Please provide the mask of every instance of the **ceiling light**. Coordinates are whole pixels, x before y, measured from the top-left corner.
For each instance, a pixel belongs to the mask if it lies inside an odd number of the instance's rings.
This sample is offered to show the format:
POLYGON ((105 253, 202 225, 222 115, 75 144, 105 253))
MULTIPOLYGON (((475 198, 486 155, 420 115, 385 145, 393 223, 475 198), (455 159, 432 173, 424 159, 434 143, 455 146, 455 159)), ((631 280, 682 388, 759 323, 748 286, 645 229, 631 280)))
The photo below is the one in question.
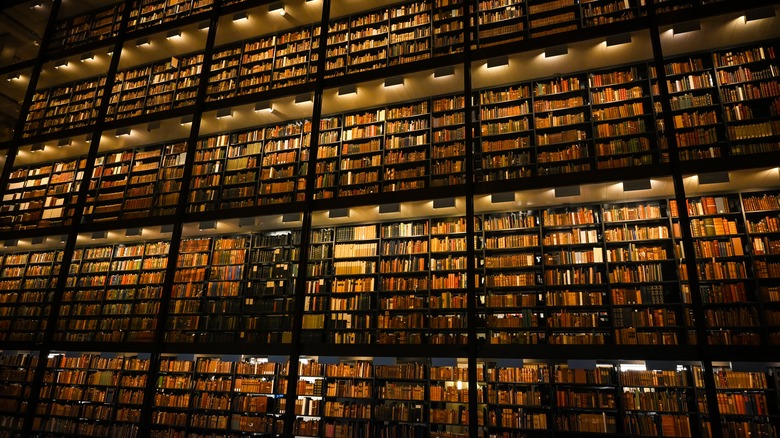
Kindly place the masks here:
POLYGON ((248 14, 245 12, 240 12, 233 15, 233 21, 235 22, 248 19, 248 14))
POLYGON ((180 29, 176 29, 168 32, 166 36, 166 39, 169 39, 178 38, 182 36, 182 32, 180 29))
POLYGON ((446 208, 451 208, 456 206, 455 198, 444 198, 442 199, 437 199, 433 201, 433 208, 435 209, 446 208))
POLYGON ((94 54, 90 53, 88 53, 82 55, 80 60, 83 62, 95 59, 94 54))
POLYGON ((71 144, 71 140, 69 139, 60 139, 58 143, 58 147, 68 146, 71 144))
POLYGON ((286 13, 284 2, 281 1, 273 3, 269 4, 268 9, 269 13, 274 12, 278 12, 283 17, 286 13))
POLYGON ((13 80, 20 79, 20 74, 18 73, 12 73, 7 76, 7 81, 9 81, 9 82, 13 80))
POLYGON ((192 123, 193 119, 193 115, 186 115, 182 117, 180 121, 181 125, 192 123))
POLYGON ((210 22, 208 21, 204 21, 199 24, 198 27, 199 30, 205 30, 209 29, 210 25, 210 22))
POLYGON ((263 102, 258 102, 255 106, 255 110, 256 112, 263 111, 272 112, 274 111, 273 106, 273 104, 269 101, 261 101, 263 102))
POLYGON ((161 127, 161 123, 158 121, 154 122, 150 122, 147 127, 147 131, 152 132, 150 131, 158 129, 161 127))
POLYGON ((233 115, 233 109, 231 108, 224 108, 226 109, 221 109, 217 111, 216 116, 217 119, 227 117, 232 117, 233 115))
POLYGON ((129 136, 131 132, 131 129, 129 128, 120 128, 115 131, 115 135, 116 137, 125 136, 129 136))
POLYGON ((96 232, 93 232, 91 236, 92 239, 94 240, 101 239, 105 239, 107 236, 107 232, 105 231, 100 231, 96 232))
POLYGON ((355 94, 357 93, 357 89, 356 85, 353 84, 349 85, 343 86, 339 88, 338 93, 339 96, 351 94, 355 94))
POLYGON ((301 103, 310 102, 312 99, 310 92, 306 94, 302 94, 295 97, 295 103, 301 103))
POLYGON ((613 46, 629 43, 632 41, 632 36, 628 33, 623 34, 607 37, 605 42, 608 47, 613 46))
POLYGON ((55 62, 54 68, 57 69, 68 66, 68 61, 66 60, 62 61, 60 61, 56 63, 55 62))
POLYGON ((150 39, 147 37, 143 37, 145 38, 138 39, 136 42, 136 46, 139 47, 147 45, 150 45, 150 39))
POLYGON ((561 46, 551 47, 546 49, 545 52, 545 58, 547 58, 568 54, 568 48, 565 44, 561 46))
POLYGON ((450 76, 454 75, 455 71, 454 66, 451 66, 447 67, 437 68, 434 72, 434 78, 438 78, 443 77, 450 76))
POLYGON ((44 150, 45 146, 43 143, 38 143, 31 146, 31 152, 42 151, 44 150))
POLYGON ((389 87, 393 86, 402 85, 404 84, 404 80, 403 76, 394 76, 396 77, 392 77, 385 79, 384 83, 384 87, 389 87))
POLYGON ((489 68, 493 68, 495 67, 508 65, 508 57, 504 56, 493 58, 487 61, 487 67, 489 68))
POLYGON ((745 22, 753 21, 762 19, 767 18, 771 18, 775 17, 775 11, 773 7, 767 7, 765 8, 757 9, 749 11, 745 13, 745 22))
POLYGON ((206 221, 199 223, 199 228, 202 232, 204 230, 215 229, 216 227, 216 221, 206 221))
POLYGON ((683 23, 673 26, 673 35, 676 35, 690 32, 697 31, 701 29, 699 21, 690 21, 692 22, 683 23))

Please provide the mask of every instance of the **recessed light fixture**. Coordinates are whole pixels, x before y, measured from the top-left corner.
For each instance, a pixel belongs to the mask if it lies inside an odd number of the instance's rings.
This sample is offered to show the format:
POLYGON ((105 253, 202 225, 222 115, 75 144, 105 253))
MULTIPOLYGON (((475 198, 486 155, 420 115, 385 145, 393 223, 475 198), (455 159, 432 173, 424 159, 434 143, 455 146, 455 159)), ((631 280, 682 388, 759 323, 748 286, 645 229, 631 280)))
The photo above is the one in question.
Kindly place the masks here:
POLYGON ((182 32, 180 29, 176 29, 168 32, 166 36, 166 39, 169 39, 178 38, 182 36, 182 32))
POLYGON ((91 133, 86 135, 85 142, 89 143, 91 142, 93 138, 93 133, 92 135, 91 133))
POLYGON ((94 60, 95 57, 93 53, 82 54, 80 61, 83 62, 91 60, 94 60))
POLYGON ((561 187, 555 188, 555 197, 557 198, 564 197, 579 196, 581 192, 580 191, 580 186, 571 186, 567 187, 561 187))
POLYGON ((140 228, 130 228, 126 230, 125 235, 126 237, 141 236, 142 234, 142 229, 140 228))
POLYGON ((217 110, 216 117, 218 119, 226 117, 232 117, 233 115, 233 109, 231 108, 227 108, 223 109, 217 110))
POLYGON ((338 95, 340 96, 344 95, 355 94, 357 93, 357 89, 356 85, 353 84, 340 87, 338 91, 338 95))
POLYGON ((131 133, 131 129, 129 128, 120 128, 115 131, 115 135, 116 137, 125 136, 129 136, 131 133))
POLYGON ((283 223, 296 222, 300 222, 302 219, 302 214, 300 213, 288 213, 283 215, 282 216, 282 221, 283 223))
POLYGON ((153 130, 159 129, 161 126, 160 122, 158 121, 154 122, 150 122, 147 126, 147 131, 151 132, 153 130))
POLYGON ((136 42, 136 46, 139 47, 147 45, 150 45, 150 39, 147 37, 143 37, 145 38, 138 39, 136 42))
POLYGON ((8 82, 15 80, 20 79, 20 74, 18 73, 12 73, 7 76, 7 81, 10 81, 8 82))
POLYGON ((699 31, 701 28, 699 21, 689 21, 691 22, 681 23, 673 26, 673 35, 676 35, 695 31, 699 31))
POLYGON ((434 70, 434 78, 438 78, 450 76, 454 76, 455 70, 453 66, 447 66, 449 67, 444 67, 438 68, 434 70))
POLYGON ((9 239, 11 240, 6 240, 4 243, 4 247, 16 247, 18 244, 18 240, 16 239, 9 239))
POLYGON ((233 15, 233 21, 235 22, 248 19, 248 14, 245 12, 239 12, 233 15))
POLYGON ((46 146, 42 143, 38 143, 31 146, 31 152, 43 151, 45 147, 46 146))
POLYGON ((545 58, 548 58, 568 54, 568 48, 565 44, 561 46, 551 47, 546 49, 545 52, 545 58))
POLYGON ((193 115, 186 115, 181 118, 180 123, 182 125, 188 124, 192 123, 193 119, 193 115))
POLYGON ((608 47, 613 46, 629 43, 632 41, 632 37, 630 33, 616 35, 607 37, 605 42, 608 47))
POLYGON ((210 23, 209 21, 205 21, 200 23, 199 22, 198 29, 201 30, 205 30, 209 29, 210 25, 210 23))
POLYGON ((310 93, 305 93, 307 94, 301 94, 296 96, 295 99, 295 103, 303 103, 312 101, 312 97, 310 93))
POLYGON ((55 62, 54 68, 57 69, 67 67, 69 64, 67 60, 63 60, 65 61, 60 61, 56 63, 55 62))
POLYGON ((286 13, 285 6, 283 1, 280 1, 269 4, 268 9, 269 13, 274 12, 278 12, 283 17, 286 13))
POLYGON ((338 209, 333 209, 329 210, 329 218, 336 218, 349 217, 350 213, 350 212, 349 208, 340 208, 338 209))
POLYGON ((491 203, 495 204, 496 203, 514 202, 515 200, 515 193, 511 192, 505 192, 507 193, 502 193, 492 194, 491 197, 491 203))
POLYGON ((202 230, 216 229, 216 221, 205 221, 199 223, 199 230, 204 231, 202 230))
POLYGON ((93 232, 91 236, 91 237, 93 240, 104 239, 107 237, 107 232, 105 231, 99 231, 97 232, 93 232))
POLYGON ((502 56, 500 57, 492 58, 487 61, 487 68, 491 68, 508 65, 508 57, 506 56, 502 56))
POLYGON ((652 188, 651 181, 650 179, 643 179, 641 180, 623 181, 622 185, 624 192, 647 190, 652 188))
POLYGON ((71 140, 69 139, 62 139, 58 141, 58 147, 68 146, 71 144, 71 140))
POLYGON ((729 172, 716 172, 714 173, 698 174, 698 180, 700 185, 713 184, 722 183, 726 183, 730 182, 729 172))
POLYGON ((254 217, 243 217, 238 219, 238 226, 241 227, 251 227, 256 225, 254 217))
POLYGON ((30 7, 30 9, 35 9, 43 7, 41 2, 34 2, 30 7))
POLYGON ((400 203, 394 203, 390 204, 383 204, 379 206, 379 214, 400 213, 401 209, 401 207, 400 203))
POLYGON ((263 102, 258 102, 255 106, 255 110, 256 112, 263 111, 272 112, 274 111, 272 102, 268 101, 261 101, 263 102))
POLYGON ((745 22, 753 21, 762 19, 767 18, 771 18, 775 17, 775 10, 772 6, 763 8, 752 10, 745 13, 745 22))
POLYGON ((435 209, 446 208, 451 208, 456 206, 455 198, 444 198, 442 199, 435 199, 433 202, 433 208, 435 209))
POLYGON ((384 87, 390 87, 404 84, 404 80, 403 76, 396 76, 394 77, 386 78, 384 82, 384 87))

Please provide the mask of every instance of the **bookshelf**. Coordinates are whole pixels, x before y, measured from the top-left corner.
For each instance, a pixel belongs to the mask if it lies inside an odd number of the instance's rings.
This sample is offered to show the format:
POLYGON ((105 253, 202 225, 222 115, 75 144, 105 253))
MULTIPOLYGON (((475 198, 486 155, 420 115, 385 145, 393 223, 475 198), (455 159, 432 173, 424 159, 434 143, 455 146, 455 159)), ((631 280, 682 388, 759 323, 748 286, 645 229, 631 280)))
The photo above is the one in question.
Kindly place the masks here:
POLYGON ((125 6, 123 2, 93 10, 83 14, 60 20, 54 25, 53 34, 48 49, 50 53, 95 43, 117 37, 125 6))
POLYGON ((169 342, 186 343, 204 342, 269 344, 290 343, 295 284, 298 272, 297 264, 300 248, 300 232, 293 230, 263 231, 262 232, 187 239, 182 242, 169 309, 170 316, 165 336, 169 342))
POLYGON ((274 67, 272 79, 275 88, 304 84, 312 79, 316 73, 317 53, 319 45, 319 36, 320 30, 319 26, 308 26, 277 35, 276 39, 274 67))
POLYGON ((384 154, 382 161, 384 165, 383 184, 383 191, 395 191, 419 189, 427 186, 427 178, 430 173, 428 166, 429 161, 431 116, 428 100, 407 105, 388 107, 386 115, 386 130, 384 154))
POLYGON ((547 81, 534 83, 534 128, 536 151, 537 173, 543 175, 588 171, 591 169, 589 157, 593 157, 589 117, 587 111, 588 99, 586 78, 580 75, 570 77, 562 77, 547 81))
MULTIPOLYGON (((603 237, 601 231, 601 216, 598 206, 582 206, 563 209, 546 209, 541 212, 542 233, 543 257, 543 278, 546 291, 587 294, 594 299, 606 288, 608 277, 605 271, 603 247, 603 237)), ((547 321, 550 331, 549 344, 606 344, 610 336, 607 330, 610 324, 609 313, 597 307, 586 310, 577 307, 571 308, 564 307, 550 312, 547 321)))
POLYGON ((606 1, 590 1, 580 3, 582 23, 583 27, 591 27, 605 25, 634 19, 644 14, 644 12, 639 10, 639 6, 645 3, 628 0, 608 0, 606 1))
MULTIPOLYGON (((481 249, 480 267, 484 277, 484 295, 479 301, 484 308, 488 341, 492 344, 534 344, 546 341, 545 322, 546 311, 543 296, 542 267, 542 256, 540 242, 540 219, 536 211, 512 212, 487 214, 477 219, 478 244, 481 249)), ((504 424, 491 417, 491 424, 504 424)), ((548 304, 556 304, 553 300, 548 304)))
POLYGON ((463 2, 459 0, 435 0, 433 4, 432 14, 433 24, 433 56, 441 56, 450 54, 463 52, 465 40, 463 32, 464 28, 465 6, 463 2))
POLYGON ((191 54, 187 55, 175 56, 154 63, 118 72, 116 76, 109 101, 107 120, 116 120, 185 107, 194 103, 203 61, 203 54, 191 54))
POLYGON ((169 215, 174 213, 178 200, 186 157, 186 143, 182 141, 173 143, 141 147, 125 151, 105 153, 98 156, 95 162, 83 218, 84 222, 93 222, 140 218, 150 216, 169 215))
POLYGON ((494 45, 523 40, 526 36, 528 7, 525 2, 518 0, 487 0, 479 2, 477 10, 475 47, 485 48, 494 45))
MULTIPOLYGON (((755 286, 751 269, 749 254, 746 250, 745 226, 739 198, 733 195, 687 198, 687 209, 691 219, 691 226, 700 286, 700 293, 704 308, 706 320, 708 343, 718 345, 758 345, 761 341, 761 332, 755 286)), ((679 269, 681 282, 687 280, 687 272, 682 262, 687 256, 678 243, 677 254, 681 263, 679 269)), ((679 225, 675 221, 678 207, 674 201, 670 201, 670 214, 672 218, 675 236, 680 236, 679 225)), ((697 291, 689 291, 687 285, 683 283, 683 295, 688 302, 688 295, 697 291)))
POLYGON ((418 1, 388 9, 390 16, 389 65, 396 65, 423 60, 431 57, 432 49, 432 5, 430 1, 418 1))
MULTIPOLYGON (((674 127, 665 127, 663 120, 659 118, 658 130, 667 135, 675 135, 681 161, 710 158, 717 158, 723 156, 722 143, 725 137, 722 122, 718 109, 719 103, 711 62, 705 54, 684 58, 668 59, 664 67, 667 78, 667 89, 670 95, 674 127)), ((656 103, 656 115, 660 117, 660 103, 656 103)), ((656 76, 651 67, 651 78, 656 76)), ((659 86, 655 80, 654 87, 659 86)))
POLYGON ((303 119, 265 126, 248 131, 242 131, 202 138, 197 143, 187 210, 192 213, 199 212, 303 201, 303 196, 309 151, 311 124, 309 120, 303 119))
POLYGON ((533 105, 530 85, 522 85, 481 91, 479 95, 480 127, 479 148, 481 159, 482 179, 486 181, 495 181, 527 177, 532 175, 536 156, 533 147, 533 120, 531 116, 533 105))
POLYGON ((191 388, 193 383, 194 361, 191 356, 182 359, 176 356, 164 356, 160 359, 157 375, 157 381, 155 385, 154 399, 151 409, 151 422, 150 427, 152 436, 173 436, 186 433, 188 421, 188 410, 192 399, 191 388))
POLYGON ((433 98, 431 104, 431 164, 430 170, 432 187, 438 187, 452 185, 465 184, 465 169, 465 100, 463 94, 445 97, 433 98))
POLYGON ((322 118, 320 126, 319 147, 316 168, 315 199, 365 195, 374 193, 425 189, 423 188, 464 183, 465 159, 465 132, 462 94, 408 102, 343 114, 330 115, 322 118))
POLYGON ((374 366, 375 380, 375 391, 374 420, 376 424, 374 435, 379 437, 402 436, 415 436, 422 435, 428 432, 429 406, 426 402, 426 383, 429 373, 429 367, 428 363, 412 359, 374 366))
POLYGON ((777 344, 780 340, 777 327, 779 322, 777 317, 778 287, 777 283, 778 275, 777 269, 778 241, 777 213, 780 209, 776 192, 760 192, 756 193, 743 193, 741 197, 742 205, 745 218, 745 225, 750 244, 746 246, 752 257, 753 271, 757 286, 756 293, 763 307, 763 319, 758 319, 768 331, 768 340, 770 344, 777 344))
POLYGON ((615 344, 628 344, 676 345, 684 342, 685 336, 684 328, 686 323, 684 316, 690 310, 682 304, 675 264, 675 248, 669 228, 669 219, 667 203, 663 201, 654 202, 604 205, 606 257, 609 271, 610 294, 609 301, 612 305, 613 319, 615 327, 615 344))
POLYGON ((586 433, 597 433, 602 436, 615 435, 619 433, 618 415, 618 391, 615 367, 610 364, 595 364, 591 367, 585 368, 577 368, 564 364, 557 364, 553 372, 553 396, 555 400, 554 422, 556 431, 581 434, 586 433))
POLYGON ((324 407, 324 397, 326 386, 324 375, 325 365, 312 358, 303 358, 298 364, 298 371, 299 377, 296 385, 295 414, 295 421, 293 425, 293 435, 301 437, 320 437, 323 411, 324 407))
POLYGON ((234 386, 235 397, 233 399, 231 422, 231 429, 242 436, 262 433, 278 435, 283 431, 284 425, 281 416, 284 412, 283 396, 287 393, 287 378, 289 362, 275 363, 264 357, 245 357, 241 361, 236 363, 236 374, 234 386))
POLYGON ((163 291, 170 241, 153 241, 136 243, 93 246, 79 246, 69 262, 69 272, 55 329, 54 339, 63 342, 150 342, 154 339, 163 291))
POLYGON ((493 361, 486 360, 480 363, 484 367, 478 375, 478 382, 483 386, 482 395, 479 399, 486 419, 486 434, 502 436, 548 436, 552 426, 551 417, 551 377, 549 364, 530 361, 497 360, 493 361))
POLYGON ((577 30, 580 20, 580 13, 578 5, 574 0, 555 0, 551 1, 533 0, 528 0, 528 23, 530 36, 534 38, 551 35, 558 33, 577 30))
POLYGON ((0 383, 0 411, 1 415, 0 430, 8 434, 21 433, 25 414, 29 408, 27 400, 30 396, 31 386, 33 382, 33 375, 38 363, 38 356, 33 353, 4 351, 0 356, 0 376, 2 376, 2 383, 0 383))
POLYGON ((32 164, 13 168, 3 194, 3 201, 0 207, 0 222, 3 230, 11 231, 53 227, 60 225, 71 225, 80 185, 84 177, 83 170, 86 166, 86 156, 40 164, 32 164))
MULTIPOLYGON (((776 395, 776 383, 772 377, 776 371, 773 367, 760 370, 745 371, 735 370, 733 366, 722 365, 713 367, 715 381, 718 410, 721 416, 722 432, 724 436, 738 436, 753 435, 776 436, 777 412, 776 408, 771 401, 776 395)), ((702 417, 701 422, 705 436, 711 436, 712 432, 706 409, 706 394, 703 394, 703 370, 696 366, 693 370, 693 378, 696 391, 696 397, 702 417)))
POLYGON ((214 0, 134 0, 129 5, 130 11, 130 15, 128 23, 128 30, 133 31, 152 27, 204 13, 211 10, 213 7, 214 0))
POLYGON ((53 301, 63 252, 57 249, 45 251, 11 252, 3 254, 0 269, 0 323, 2 340, 9 341, 40 342, 43 338, 47 323, 47 317, 50 312, 49 303, 53 301))
POLYGON ((49 356, 40 399, 32 425, 34 433, 66 435, 95 436, 114 434, 132 434, 137 433, 140 410, 144 400, 143 392, 149 367, 149 359, 144 359, 138 356, 131 356, 88 353, 57 353, 49 356))
POLYGON ((595 143, 596 161, 597 169, 647 165, 658 161, 658 153, 654 146, 658 142, 653 130, 654 122, 652 111, 647 71, 645 65, 636 65, 622 69, 591 73, 588 78, 591 94, 591 113, 595 143))
POLYGON ((386 66, 388 58, 389 20, 389 14, 388 9, 381 9, 375 11, 349 17, 349 43, 346 64, 346 74, 378 69, 386 66))
POLYGON ((726 133, 730 142, 729 155, 761 153, 780 150, 778 139, 780 132, 780 83, 777 78, 780 73, 775 55, 775 45, 760 45, 725 51, 716 52, 712 55, 726 129, 726 133))
POLYGON ((371 361, 359 360, 346 360, 342 359, 336 364, 325 364, 326 385, 322 416, 323 437, 332 438, 339 436, 365 436, 369 434, 371 429, 372 407, 374 394, 373 389, 373 365, 371 361))
POLYGON ((35 91, 27 116, 23 136, 27 138, 40 135, 88 126, 95 122, 102 102, 104 88, 106 81, 106 76, 99 76, 90 79, 86 79, 35 91))
POLYGON ((624 411, 624 433, 631 436, 662 436, 685 437, 697 436, 698 423, 695 417, 691 418, 697 411, 693 395, 691 373, 690 367, 679 364, 673 369, 654 370, 642 365, 627 364, 619 367, 618 375, 621 387, 621 404, 624 411))

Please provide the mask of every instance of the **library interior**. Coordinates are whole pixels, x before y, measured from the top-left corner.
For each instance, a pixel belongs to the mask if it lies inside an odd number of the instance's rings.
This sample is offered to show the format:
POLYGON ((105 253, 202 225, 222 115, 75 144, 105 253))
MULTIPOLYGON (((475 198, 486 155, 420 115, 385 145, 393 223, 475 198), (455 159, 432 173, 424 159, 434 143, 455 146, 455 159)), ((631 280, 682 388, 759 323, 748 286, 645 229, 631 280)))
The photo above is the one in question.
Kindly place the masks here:
POLYGON ((780 63, 780 1, 755 0, 4 0, 0 9, 0 437, 133 437, 506 438, 652 437, 777 438, 780 416, 780 63))

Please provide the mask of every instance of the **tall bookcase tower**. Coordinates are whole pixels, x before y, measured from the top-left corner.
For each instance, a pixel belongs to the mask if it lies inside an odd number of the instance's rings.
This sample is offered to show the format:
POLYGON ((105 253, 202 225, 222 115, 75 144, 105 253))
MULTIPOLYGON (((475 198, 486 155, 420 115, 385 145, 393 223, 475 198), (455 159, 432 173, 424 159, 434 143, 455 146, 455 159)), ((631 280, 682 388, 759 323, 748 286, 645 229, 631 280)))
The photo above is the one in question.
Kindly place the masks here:
POLYGON ((0 204, 0 437, 146 437, 495 438, 646 437, 778 438, 780 411, 780 49, 779 2, 764 0, 253 0, 5 0, 0 8, 0 204))

